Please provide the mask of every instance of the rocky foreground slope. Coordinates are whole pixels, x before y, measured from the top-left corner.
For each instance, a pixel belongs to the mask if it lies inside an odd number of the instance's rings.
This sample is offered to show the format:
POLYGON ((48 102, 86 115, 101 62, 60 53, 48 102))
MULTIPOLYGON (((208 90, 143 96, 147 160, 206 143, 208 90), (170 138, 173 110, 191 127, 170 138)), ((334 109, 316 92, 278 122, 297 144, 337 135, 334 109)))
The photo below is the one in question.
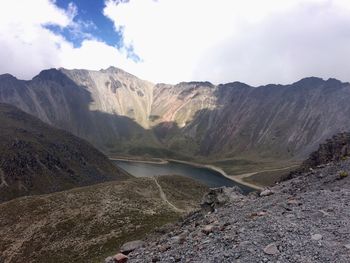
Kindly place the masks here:
POLYGON ((54 128, 50 126, 38 119, 10 105, 0 104, 0 202, 25 195, 49 193, 69 189, 74 187, 83 186, 114 180, 119 180, 131 177, 117 167, 104 155, 87 142, 65 131, 54 128))
POLYGON ((334 134, 350 128, 349 113, 350 85, 334 79, 306 78, 289 85, 270 85, 254 87, 238 82, 216 85, 206 82, 183 82, 176 85, 155 84, 142 80, 120 69, 111 67, 101 71, 55 69, 45 70, 29 81, 19 80, 8 74, 0 75, 0 101, 14 105, 50 124, 68 131, 91 142, 101 150, 111 154, 164 156, 174 158, 191 158, 225 159, 230 158, 263 159, 268 158, 289 160, 304 158, 324 140, 334 134))
MULTIPOLYGON (((236 189, 224 188, 212 190, 203 200, 201 211, 191 214, 185 219, 170 227, 163 229, 163 234, 155 234, 147 239, 145 245, 135 250, 128 255, 128 262, 257 262, 316 262, 327 262, 348 263, 350 258, 350 160, 344 153, 339 161, 331 160, 316 166, 301 174, 295 173, 291 175, 292 179, 279 184, 258 194, 242 195, 236 189)), ((319 151, 312 155, 328 155, 333 151, 325 151, 325 146, 321 146, 319 151)), ((327 142, 328 146, 337 144, 336 140, 327 142)), ((341 145, 344 149, 349 146, 348 142, 341 145)))

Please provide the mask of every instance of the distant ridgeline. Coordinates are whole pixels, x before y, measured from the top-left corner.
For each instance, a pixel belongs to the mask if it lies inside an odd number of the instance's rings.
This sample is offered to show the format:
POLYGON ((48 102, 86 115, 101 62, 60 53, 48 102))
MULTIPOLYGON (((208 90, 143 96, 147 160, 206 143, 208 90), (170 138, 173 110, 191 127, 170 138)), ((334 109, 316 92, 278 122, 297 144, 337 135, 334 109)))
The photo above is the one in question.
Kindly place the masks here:
POLYGON ((87 140, 106 153, 117 155, 149 155, 155 157, 165 157, 181 159, 196 158, 213 158, 278 159, 303 159, 327 138, 342 131, 350 130, 350 85, 334 79, 306 78, 289 85, 270 85, 254 87, 238 82, 216 85, 206 82, 182 82, 176 85, 156 84, 142 80, 122 70, 111 67, 101 71, 55 69, 45 70, 28 82, 19 80, 10 75, 0 75, 0 102, 12 104, 50 124, 68 131, 87 140))

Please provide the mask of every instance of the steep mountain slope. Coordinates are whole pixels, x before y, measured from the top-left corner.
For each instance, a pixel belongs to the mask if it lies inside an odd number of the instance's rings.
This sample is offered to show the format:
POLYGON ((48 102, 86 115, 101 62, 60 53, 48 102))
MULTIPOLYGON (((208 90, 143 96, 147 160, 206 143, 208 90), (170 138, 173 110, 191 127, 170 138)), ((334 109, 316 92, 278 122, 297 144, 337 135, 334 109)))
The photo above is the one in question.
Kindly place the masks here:
POLYGON ((105 257, 117 251, 124 242, 142 238, 156 228, 180 218, 184 212, 199 208, 198 204, 207 188, 188 178, 177 176, 163 176, 156 179, 170 202, 183 212, 174 209, 166 202, 162 200, 158 186, 152 178, 135 178, 127 180, 109 182, 45 195, 22 197, 0 204, 0 262, 5 263, 30 262, 35 263, 81 262, 88 263, 102 262, 105 257), (180 188, 173 187, 175 183, 180 188))
POLYGON ((100 149, 110 154, 121 154, 161 156, 184 158, 189 157, 218 159, 242 157, 248 159, 301 159, 314 149, 321 141, 335 133, 350 129, 349 113, 350 85, 334 79, 324 80, 317 78, 306 78, 290 85, 270 85, 258 87, 252 87, 242 83, 235 82, 216 86, 208 82, 184 82, 176 85, 154 84, 140 79, 119 69, 113 67, 99 71, 55 69, 43 71, 31 81, 22 81, 8 75, 0 75, 0 101, 13 104, 47 122, 88 140, 100 149))
MULTIPOLYGON (((102 150, 111 152, 112 150, 123 151, 125 146, 130 149, 129 145, 152 145, 157 146, 157 142, 153 137, 152 133, 147 131, 133 119, 135 116, 132 110, 127 104, 133 96, 142 99, 136 92, 142 93, 138 90, 132 91, 133 87, 147 86, 147 81, 140 85, 137 78, 116 69, 112 69, 100 72, 81 70, 76 70, 69 72, 70 77, 66 75, 68 71, 51 69, 43 71, 31 81, 21 81, 9 75, 0 75, 0 102, 12 104, 50 124, 73 133, 78 136, 87 140, 102 150), (126 77, 123 81, 121 76, 126 77), (117 103, 119 99, 121 104, 117 103)), ((140 110, 146 107, 145 103, 140 102, 140 110)), ((141 122, 146 117, 142 116, 136 120, 141 122)))
MULTIPOLYGON (((333 152, 331 146, 328 150, 323 146, 311 156, 320 156, 326 163, 319 163, 315 169, 299 174, 294 174, 293 178, 261 193, 244 196, 234 189, 226 188, 212 190, 202 203, 202 211, 191 215, 176 224, 164 229, 164 234, 150 236, 145 241, 145 246, 137 249, 128 255, 128 262, 256 262, 279 262, 283 263, 296 262, 330 262, 345 263, 349 262, 350 240, 350 212, 349 208, 350 194, 350 160, 346 154, 341 154, 341 161, 331 161, 327 159, 333 152)), ((328 141, 326 145, 337 147, 339 141, 328 141)), ((338 160, 337 152, 330 160, 338 160)), ((343 146, 350 147, 348 140, 343 146)))
POLYGON ((51 127, 38 119, 12 106, 4 104, 0 104, 0 177, 1 181, 0 188, 0 202, 24 195, 47 193, 107 181, 124 179, 130 177, 115 166, 100 152, 91 146, 89 143, 70 134, 65 131, 51 127))

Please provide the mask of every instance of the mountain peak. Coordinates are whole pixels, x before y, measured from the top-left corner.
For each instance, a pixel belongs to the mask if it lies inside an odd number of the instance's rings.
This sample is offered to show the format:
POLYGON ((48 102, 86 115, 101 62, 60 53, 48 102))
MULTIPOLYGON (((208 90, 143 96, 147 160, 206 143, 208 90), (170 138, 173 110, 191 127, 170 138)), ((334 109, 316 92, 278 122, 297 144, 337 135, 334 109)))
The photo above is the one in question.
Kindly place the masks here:
POLYGON ((1 74, 0 76, 0 80, 3 81, 8 81, 19 80, 14 76, 10 74, 6 73, 5 74, 1 74))
POLYGON ((226 84, 222 84, 218 85, 221 87, 234 88, 250 88, 252 87, 247 84, 242 82, 236 81, 233 82, 225 83, 226 84))
POLYGON ((180 85, 190 85, 201 86, 210 87, 214 87, 215 85, 208 81, 191 81, 187 82, 181 82, 177 84, 180 85))
POLYGON ((33 78, 33 80, 36 79, 42 79, 51 80, 55 78, 59 77, 63 74, 62 73, 59 69, 53 68, 49 68, 51 69, 42 70, 38 75, 33 78))
POLYGON ((314 76, 310 77, 303 78, 300 80, 292 84, 295 85, 293 84, 306 85, 310 85, 321 84, 325 82, 325 80, 321 78, 317 77, 312 77, 314 76))

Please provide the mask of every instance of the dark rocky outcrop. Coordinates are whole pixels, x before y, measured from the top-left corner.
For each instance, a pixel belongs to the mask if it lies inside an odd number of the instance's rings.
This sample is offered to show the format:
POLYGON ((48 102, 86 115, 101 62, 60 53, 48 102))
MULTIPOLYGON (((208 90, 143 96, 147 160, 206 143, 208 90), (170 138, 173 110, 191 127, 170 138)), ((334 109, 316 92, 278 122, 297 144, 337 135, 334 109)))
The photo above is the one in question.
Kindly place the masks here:
POLYGON ((207 194, 203 196, 203 198, 201 202, 201 206, 202 210, 208 212, 212 212, 216 209, 226 204, 231 201, 235 194, 240 195, 242 194, 242 190, 240 188, 236 187, 232 187, 230 188, 226 187, 223 187, 219 188, 212 188, 207 194))
POLYGON ((310 154, 310 157, 302 163, 301 168, 302 171, 306 171, 311 168, 315 168, 320 165, 324 165, 331 162, 335 161, 339 161, 346 158, 350 155, 350 133, 344 132, 345 133, 340 133, 327 140, 327 141, 319 146, 318 150, 310 154))

